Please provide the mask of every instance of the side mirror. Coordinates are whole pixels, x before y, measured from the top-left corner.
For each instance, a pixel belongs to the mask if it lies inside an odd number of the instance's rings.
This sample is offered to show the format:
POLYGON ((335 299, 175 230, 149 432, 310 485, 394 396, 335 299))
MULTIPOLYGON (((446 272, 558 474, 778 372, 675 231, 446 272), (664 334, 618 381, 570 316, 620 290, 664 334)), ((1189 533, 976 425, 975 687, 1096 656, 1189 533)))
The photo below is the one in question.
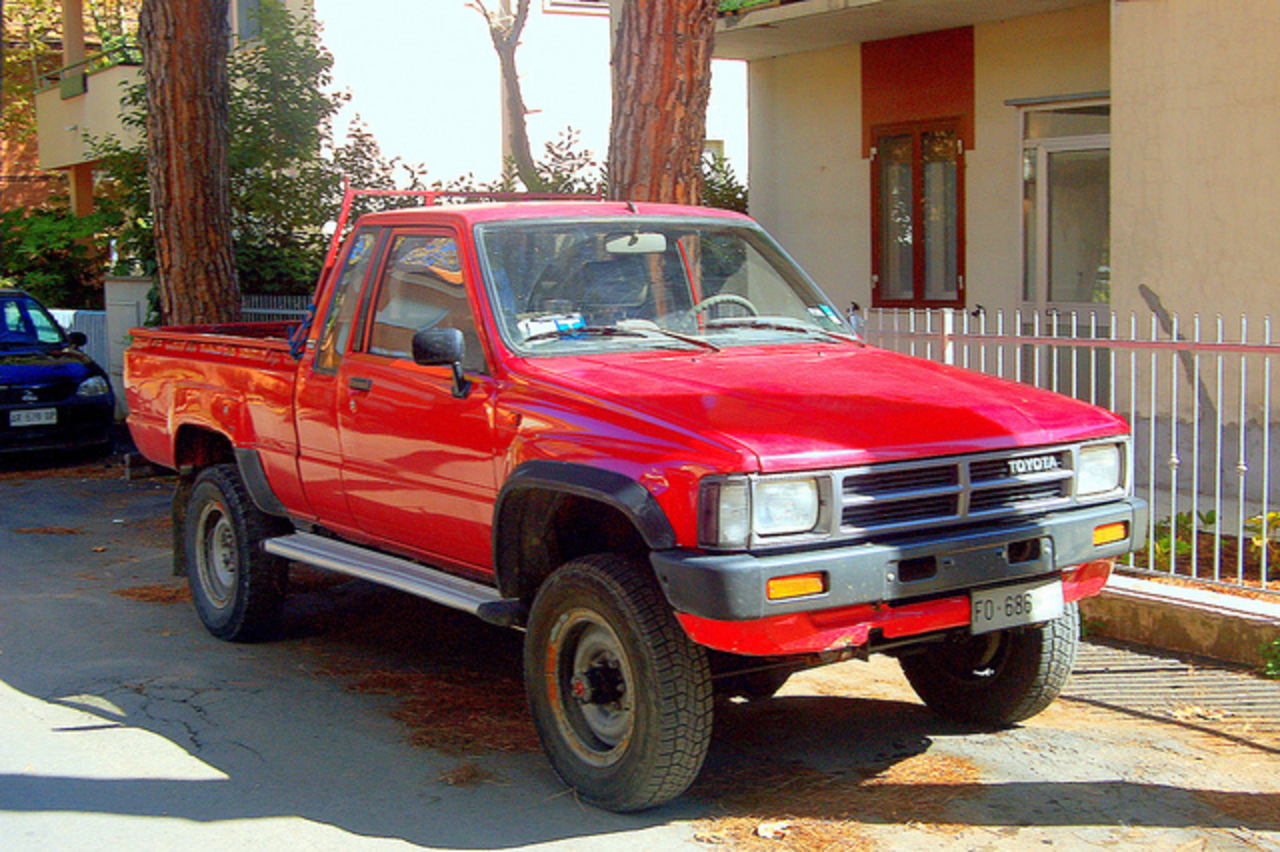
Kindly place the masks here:
POLYGON ((460 399, 468 396, 472 383, 463 375, 462 364, 466 351, 465 338, 460 330, 452 328, 441 329, 425 328, 416 332, 412 338, 413 356, 414 362, 423 366, 435 366, 448 365, 453 369, 453 396, 460 399))
POLYGON ((85 333, 78 331, 73 331, 68 333, 67 338, 71 346, 78 348, 84 347, 88 341, 87 335, 85 333))

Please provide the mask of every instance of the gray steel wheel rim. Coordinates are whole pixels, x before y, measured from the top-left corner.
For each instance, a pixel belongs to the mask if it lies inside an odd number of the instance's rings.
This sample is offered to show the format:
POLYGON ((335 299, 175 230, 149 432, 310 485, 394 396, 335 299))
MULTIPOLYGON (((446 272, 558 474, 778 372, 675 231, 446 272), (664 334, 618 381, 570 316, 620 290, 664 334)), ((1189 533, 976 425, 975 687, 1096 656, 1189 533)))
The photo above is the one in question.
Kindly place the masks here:
POLYGON ((633 690, 634 677, 630 660, 613 630, 593 611, 580 610, 569 617, 573 624, 565 633, 565 641, 560 650, 561 663, 557 673, 567 724, 567 733, 574 751, 589 762, 598 765, 609 765, 617 760, 629 744, 635 721, 633 690), (584 704, 573 698, 572 681, 575 675, 584 675, 592 666, 602 663, 613 666, 619 671, 625 691, 621 699, 608 705, 584 704))
POLYGON ((238 572, 239 549, 236 541, 234 528, 230 519, 217 503, 209 503, 202 509, 197 526, 197 569, 202 589, 211 604, 218 609, 224 609, 233 603, 238 572))

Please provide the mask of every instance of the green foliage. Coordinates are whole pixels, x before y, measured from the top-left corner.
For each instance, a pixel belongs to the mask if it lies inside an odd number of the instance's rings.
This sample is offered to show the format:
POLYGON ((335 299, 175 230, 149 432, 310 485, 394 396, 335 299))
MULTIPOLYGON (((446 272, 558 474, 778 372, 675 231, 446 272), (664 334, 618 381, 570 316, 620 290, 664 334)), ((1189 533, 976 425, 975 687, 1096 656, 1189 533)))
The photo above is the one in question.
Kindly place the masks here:
POLYGON ((1263 673, 1266 677, 1274 679, 1280 679, 1280 638, 1277 638, 1268 645, 1263 645, 1262 652, 1264 663, 1263 673))
POLYGON ((707 152, 704 156, 702 162, 703 185, 702 202, 705 206, 731 210, 746 214, 748 207, 748 190, 738 179, 727 158, 721 155, 707 152))
MULTIPOLYGON (((360 188, 393 188, 402 172, 411 186, 421 186, 423 168, 385 157, 366 127, 354 123, 344 144, 336 146, 331 122, 346 96, 325 93, 331 81, 332 56, 321 45, 314 21, 309 15, 292 16, 277 0, 263 0, 259 10, 259 33, 252 42, 234 51, 228 60, 231 83, 228 156, 235 260, 241 291, 257 293, 310 293, 323 261, 327 239, 322 231, 340 207, 343 175, 360 188)), ((122 224, 115 235, 121 262, 117 271, 150 274, 155 270, 153 223, 146 169, 145 144, 127 148, 117 139, 94 140, 94 148, 112 182, 101 203, 116 214, 122 224)), ((127 91, 121 103, 125 122, 142 135, 145 130, 145 87, 141 82, 127 91)))
POLYGON ((29 292, 47 305, 65 308, 101 308, 101 291, 94 287, 99 257, 103 256, 106 247, 103 233, 114 222, 111 214, 101 212, 85 217, 75 217, 64 206, 48 209, 17 209, 0 212, 0 256, 3 260, 5 273, 16 286, 29 292))
POLYGON ((314 22, 309 16, 292 17, 278 2, 262 2, 258 12, 259 34, 252 44, 231 52, 228 71, 233 93, 229 101, 229 172, 235 259, 241 287, 246 292, 310 291, 324 251, 322 228, 331 215, 340 180, 331 164, 320 156, 329 137, 332 119, 342 100, 324 92, 331 82, 332 57, 320 46, 314 22))
POLYGON ((1245 521, 1244 530, 1250 537, 1250 541, 1254 547, 1261 549, 1270 542, 1280 539, 1280 511, 1258 515, 1245 521))
MULTIPOLYGON (((385 155, 366 126, 357 120, 348 128, 344 144, 335 143, 332 121, 346 96, 325 93, 331 81, 332 58, 322 46, 311 16, 293 16, 276 0, 263 0, 259 14, 260 35, 230 55, 229 156, 234 253, 241 291, 259 293, 310 293, 326 251, 324 229, 340 208, 343 179, 360 189, 427 189, 425 167, 385 155)), ((154 274, 155 250, 144 146, 126 147, 115 139, 94 140, 94 148, 112 182, 100 203, 120 222, 113 235, 121 261, 115 271, 154 274)), ((547 145, 535 168, 550 192, 604 195, 605 171, 591 151, 582 148, 580 134, 570 127, 547 145)), ((707 205, 745 211, 747 194, 724 157, 706 157, 703 166, 707 205)), ((430 186, 437 191, 474 192, 513 192, 521 189, 512 162, 495 181, 483 181, 470 174, 430 186)), ((145 130, 145 88, 141 82, 127 91, 121 104, 125 122, 142 136, 145 130)), ((358 198, 353 205, 352 219, 372 210, 422 203, 415 198, 358 198)))
POLYGON ((580 133, 572 128, 567 128, 553 141, 546 142, 543 158, 534 164, 547 192, 598 195, 602 195, 605 190, 605 173, 590 150, 580 149, 580 133))
POLYGON ((1154 533, 1149 542, 1147 551, 1134 555, 1138 564, 1145 564, 1148 554, 1151 563, 1148 567, 1159 569, 1168 568, 1171 552, 1180 560, 1191 556, 1193 552, 1192 535, 1203 535, 1214 528, 1217 522, 1216 512, 1210 510, 1193 516, 1191 512, 1180 512, 1173 519, 1167 518, 1157 522, 1154 527, 1154 533))

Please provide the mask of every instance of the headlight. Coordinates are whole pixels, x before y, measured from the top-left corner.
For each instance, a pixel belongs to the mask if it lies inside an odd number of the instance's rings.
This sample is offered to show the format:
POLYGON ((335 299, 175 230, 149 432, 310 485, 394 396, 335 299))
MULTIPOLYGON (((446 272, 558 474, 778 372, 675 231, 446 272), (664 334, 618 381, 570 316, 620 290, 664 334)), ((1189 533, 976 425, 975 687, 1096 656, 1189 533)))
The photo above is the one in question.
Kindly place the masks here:
POLYGON ((105 395, 110 392, 110 387, 106 379, 101 376, 93 376, 84 380, 79 386, 77 390, 77 396, 84 398, 93 398, 105 395))
POLYGON ((772 537, 810 532, 818 525, 821 515, 821 492, 817 480, 785 478, 750 480, 743 477, 703 482, 699 503, 699 536, 702 546, 717 548, 743 548, 749 545, 753 536, 772 537))
POLYGON ((1083 447, 1079 452, 1076 479, 1076 497, 1083 498, 1113 492, 1123 487, 1124 464, 1121 444, 1104 444, 1083 447))
POLYGON ((761 536, 783 535, 806 532, 812 529, 818 521, 819 507, 818 487, 816 481, 809 479, 792 480, 760 480, 756 486, 752 512, 754 531, 761 536))

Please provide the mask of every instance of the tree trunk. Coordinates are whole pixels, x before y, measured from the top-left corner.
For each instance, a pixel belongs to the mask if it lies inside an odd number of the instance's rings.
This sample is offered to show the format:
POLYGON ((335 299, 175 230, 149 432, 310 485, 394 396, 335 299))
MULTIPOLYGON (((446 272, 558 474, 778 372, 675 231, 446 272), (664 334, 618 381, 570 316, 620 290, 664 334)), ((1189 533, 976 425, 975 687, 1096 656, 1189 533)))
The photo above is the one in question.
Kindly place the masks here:
POLYGON ((169 324, 215 323, 233 321, 239 317, 239 294, 232 252, 228 171, 228 0, 144 0, 139 18, 139 34, 147 92, 148 176, 154 220, 159 288, 164 321, 169 324))
POLYGON ((709 95, 717 0, 624 0, 613 52, 614 91, 608 169, 609 195, 612 199, 697 204, 700 198, 700 168, 709 95))
POLYGON ((528 135, 526 118, 528 111, 524 102, 516 62, 516 53, 521 35, 529 14, 530 0, 517 0, 516 12, 510 16, 507 2, 502 3, 500 14, 490 13, 483 0, 476 0, 470 5, 483 15, 489 28, 492 42, 499 59, 504 102, 503 108, 509 135, 507 141, 511 157, 515 162, 517 176, 529 192, 540 192, 548 190, 537 171, 528 135))

